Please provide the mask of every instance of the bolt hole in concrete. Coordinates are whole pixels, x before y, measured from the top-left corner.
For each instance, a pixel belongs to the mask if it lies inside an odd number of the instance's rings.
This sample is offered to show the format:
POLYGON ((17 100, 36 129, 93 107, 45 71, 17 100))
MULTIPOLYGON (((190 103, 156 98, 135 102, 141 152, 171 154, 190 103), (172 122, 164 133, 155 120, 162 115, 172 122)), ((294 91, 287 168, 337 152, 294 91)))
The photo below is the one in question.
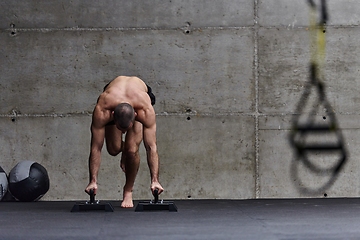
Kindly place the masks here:
POLYGON ((327 193, 324 193, 324 197, 327 197, 327 193))
MULTIPOLYGON (((189 29, 185 29, 184 32, 185 34, 189 34, 190 32, 190 30, 189 29)), ((186 22, 187 26, 185 27, 188 28, 192 25, 191 24, 190 22, 186 22)))
POLYGON ((191 198, 191 195, 188 195, 188 198, 191 198))
POLYGON ((326 120, 326 116, 323 116, 323 119, 326 120))
POLYGON ((190 120, 192 118, 188 117, 187 116, 187 120, 190 120))
POLYGON ((11 121, 14 122, 17 120, 14 118, 12 118, 11 121))
MULTIPOLYGON (((13 29, 13 31, 11 31, 11 35, 14 36, 16 35, 16 33, 13 29)), ((15 24, 11 23, 10 26, 11 28, 15 28, 15 24)))

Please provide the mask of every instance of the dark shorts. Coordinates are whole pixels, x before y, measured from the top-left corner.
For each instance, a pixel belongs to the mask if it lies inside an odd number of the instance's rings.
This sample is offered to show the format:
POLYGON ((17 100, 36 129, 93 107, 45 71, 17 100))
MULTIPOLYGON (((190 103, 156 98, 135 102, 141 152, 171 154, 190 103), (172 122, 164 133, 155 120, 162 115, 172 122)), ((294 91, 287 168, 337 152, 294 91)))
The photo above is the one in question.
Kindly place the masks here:
POLYGON ((151 100, 151 105, 155 105, 156 99, 155 95, 152 93, 152 91, 151 87, 146 84, 147 88, 148 88, 148 92, 147 92, 151 100))
MULTIPOLYGON (((155 105, 156 99, 155 95, 152 92, 152 90, 150 86, 146 84, 148 90, 147 92, 151 100, 151 105, 155 105)), ((108 123, 107 122, 106 126, 111 125, 115 125, 114 121, 112 121, 108 123)), ((111 82, 110 82, 104 87, 103 91, 105 91, 108 86, 111 82)))

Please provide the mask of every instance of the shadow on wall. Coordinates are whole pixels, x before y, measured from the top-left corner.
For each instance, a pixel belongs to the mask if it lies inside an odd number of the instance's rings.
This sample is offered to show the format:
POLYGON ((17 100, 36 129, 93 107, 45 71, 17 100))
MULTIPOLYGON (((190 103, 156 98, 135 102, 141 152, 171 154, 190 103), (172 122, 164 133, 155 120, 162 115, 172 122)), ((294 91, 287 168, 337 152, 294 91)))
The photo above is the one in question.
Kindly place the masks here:
POLYGON ((294 116, 292 122, 292 129, 289 140, 294 149, 294 159, 291 165, 291 174, 300 192, 307 195, 324 193, 336 180, 347 159, 347 155, 342 134, 337 125, 335 114, 326 98, 324 90, 324 86, 315 76, 316 67, 311 66, 311 78, 307 85, 303 94, 298 104, 297 113, 301 113, 294 116), (318 97, 315 101, 315 103, 310 105, 313 110, 308 113, 303 113, 304 109, 307 105, 312 87, 316 89, 318 97), (306 174, 299 175, 301 166, 310 170, 310 175, 306 174), (326 113, 322 116, 317 115, 318 110, 322 110, 326 113), (308 184, 304 183, 306 178, 308 184))

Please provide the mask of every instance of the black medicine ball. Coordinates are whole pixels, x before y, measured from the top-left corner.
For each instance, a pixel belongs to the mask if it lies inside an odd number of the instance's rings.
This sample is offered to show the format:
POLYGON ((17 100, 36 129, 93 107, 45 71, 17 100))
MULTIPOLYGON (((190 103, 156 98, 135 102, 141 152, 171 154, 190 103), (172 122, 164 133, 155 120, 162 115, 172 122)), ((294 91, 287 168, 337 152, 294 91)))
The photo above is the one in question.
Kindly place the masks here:
POLYGON ((6 174, 4 170, 0 167, 0 201, 2 200, 6 193, 8 189, 8 179, 6 174))
POLYGON ((9 190, 14 197, 20 201, 26 201, 26 202, 39 200, 49 189, 50 184, 48 175, 46 170, 43 166, 38 163, 31 161, 22 161, 15 166, 9 173, 9 190))

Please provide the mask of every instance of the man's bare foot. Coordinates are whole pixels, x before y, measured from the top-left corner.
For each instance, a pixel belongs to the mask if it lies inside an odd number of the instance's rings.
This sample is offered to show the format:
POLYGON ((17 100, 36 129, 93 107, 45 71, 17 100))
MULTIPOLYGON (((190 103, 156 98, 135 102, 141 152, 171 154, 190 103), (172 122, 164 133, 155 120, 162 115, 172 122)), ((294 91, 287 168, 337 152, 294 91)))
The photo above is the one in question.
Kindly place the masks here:
POLYGON ((123 196, 123 202, 121 203, 121 207, 124 208, 132 208, 134 206, 133 203, 132 196, 132 192, 126 191, 124 189, 123 196))

